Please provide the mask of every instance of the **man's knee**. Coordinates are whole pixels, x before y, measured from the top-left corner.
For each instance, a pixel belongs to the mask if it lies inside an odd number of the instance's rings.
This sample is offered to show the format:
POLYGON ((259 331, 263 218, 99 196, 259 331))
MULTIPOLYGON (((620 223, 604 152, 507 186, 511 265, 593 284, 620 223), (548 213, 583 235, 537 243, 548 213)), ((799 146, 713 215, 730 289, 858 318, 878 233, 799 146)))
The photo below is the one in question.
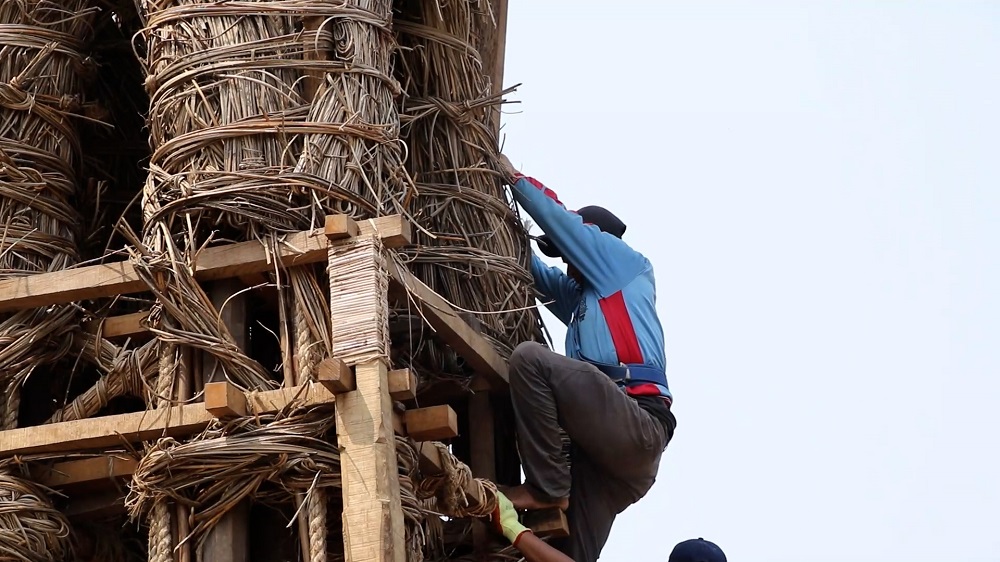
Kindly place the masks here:
POLYGON ((538 371, 538 363, 543 354, 548 351, 546 347, 537 342, 531 341, 526 341, 519 344, 513 351, 509 359, 508 364, 509 368, 508 373, 511 385, 520 383, 527 376, 538 371))

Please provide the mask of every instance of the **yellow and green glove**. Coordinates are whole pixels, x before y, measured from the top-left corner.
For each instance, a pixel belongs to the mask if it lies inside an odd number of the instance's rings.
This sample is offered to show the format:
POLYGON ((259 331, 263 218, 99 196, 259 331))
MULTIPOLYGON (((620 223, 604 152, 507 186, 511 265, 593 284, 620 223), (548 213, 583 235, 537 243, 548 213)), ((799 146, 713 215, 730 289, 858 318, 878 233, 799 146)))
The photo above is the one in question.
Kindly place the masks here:
POLYGON ((526 532, 530 533, 532 531, 519 522, 517 512, 508 498, 497 490, 497 505, 490 518, 491 522, 496 530, 506 538, 516 547, 519 539, 526 532))

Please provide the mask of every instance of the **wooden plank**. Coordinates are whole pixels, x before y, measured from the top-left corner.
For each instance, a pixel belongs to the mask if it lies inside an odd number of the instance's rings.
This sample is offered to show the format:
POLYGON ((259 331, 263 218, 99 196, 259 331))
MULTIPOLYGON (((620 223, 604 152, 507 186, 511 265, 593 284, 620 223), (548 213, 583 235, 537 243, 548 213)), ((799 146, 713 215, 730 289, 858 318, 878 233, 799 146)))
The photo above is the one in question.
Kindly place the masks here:
POLYGON ((55 489, 62 489, 86 486, 101 482, 112 482, 117 479, 131 477, 139 461, 129 457, 112 455, 103 455, 97 457, 59 462, 48 466, 40 465, 32 467, 30 472, 33 480, 45 486, 55 489))
POLYGON ((386 267, 394 281, 407 289, 419 308, 423 315, 445 343, 449 345, 478 373, 484 376, 496 390, 506 389, 508 379, 506 362, 489 343, 484 337, 474 331, 458 314, 448 302, 407 270, 398 266, 393 260, 386 260, 386 267))
POLYGON ((209 413, 218 418, 242 417, 247 415, 248 407, 246 397, 240 389, 228 381, 217 381, 206 384, 204 388, 204 402, 205 408, 209 413))
POLYGON ((411 410, 406 411, 404 415, 407 434, 410 438, 419 441, 427 441, 447 439, 458 436, 458 422, 456 412, 448 405, 439 405, 430 407, 411 410))
POLYGON ((388 383, 390 395, 393 400, 402 401, 415 399, 418 383, 415 374, 407 368, 388 371, 388 383))
POLYGON ((498 93, 503 90, 503 84, 505 65, 505 47, 507 31, 507 22, 508 0, 495 0, 493 4, 495 8, 494 16, 496 21, 496 40, 494 46, 493 59, 490 61, 492 86, 494 94, 498 93))
POLYGON ((104 338, 111 339, 129 336, 133 336, 148 332, 147 328, 141 324, 149 315, 149 310, 140 312, 115 316, 110 316, 96 323, 92 328, 92 332, 96 333, 99 331, 104 338))
POLYGON ((316 376, 318 382, 324 386, 331 392, 336 394, 350 391, 356 389, 356 384, 354 371, 345 363, 341 359, 331 357, 320 362, 317 366, 316 376))
POLYGON ((223 515, 216 525, 208 531, 201 551, 199 559, 205 562, 217 562, 240 561, 247 562, 251 559, 249 555, 249 531, 250 499, 244 499, 235 505, 223 515))
MULTIPOLYGON (((0 312, 34 308, 146 291, 148 287, 142 282, 130 262, 112 263, 17 277, 0 280, 0 312)), ((261 243, 254 241, 207 248, 199 253, 194 268, 196 278, 201 281, 225 279, 274 270, 276 261, 285 267, 326 261, 329 243, 322 228, 288 235, 275 254, 271 255, 261 243)), ((394 215, 358 222, 360 235, 379 235, 386 247, 398 247, 409 243, 412 235, 409 222, 402 216, 394 215)))
MULTIPOLYGON (((15 455, 37 453, 57 453, 107 448, 122 444, 156 439, 162 436, 178 437, 192 434, 204 429, 214 418, 200 402, 140 412, 77 420, 45 425, 12 429, 0 432, 0 459, 15 455)), ((246 394, 251 414, 273 414, 293 403, 305 406, 334 403, 334 395, 320 385, 311 382, 297 387, 246 394)))
POLYGON ((392 406, 388 390, 388 368, 383 360, 356 365, 357 390, 337 396, 337 435, 340 452, 342 476, 344 552, 347 560, 353 562, 382 561, 404 562, 405 558, 403 517, 400 498, 397 462, 391 417, 392 406))

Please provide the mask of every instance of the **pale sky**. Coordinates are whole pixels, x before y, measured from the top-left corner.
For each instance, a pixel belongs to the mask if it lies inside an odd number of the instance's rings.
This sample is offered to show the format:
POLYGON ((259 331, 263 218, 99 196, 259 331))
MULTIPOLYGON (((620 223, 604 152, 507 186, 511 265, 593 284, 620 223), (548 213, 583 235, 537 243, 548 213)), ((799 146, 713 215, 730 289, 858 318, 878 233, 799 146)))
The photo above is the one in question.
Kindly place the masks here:
MULTIPOLYGON (((766 1, 713 2, 509 0, 505 85, 522 84, 505 120, 506 151, 515 165, 552 187, 569 207, 604 204, 628 223, 625 239, 654 262, 677 427, 652 492, 618 518, 602 561, 665 562, 674 543, 700 535, 719 544, 732 562, 1000 562, 1000 354, 996 351, 1000 322, 1000 2, 766 1)), ((565 330, 546 313, 560 352, 565 330)))

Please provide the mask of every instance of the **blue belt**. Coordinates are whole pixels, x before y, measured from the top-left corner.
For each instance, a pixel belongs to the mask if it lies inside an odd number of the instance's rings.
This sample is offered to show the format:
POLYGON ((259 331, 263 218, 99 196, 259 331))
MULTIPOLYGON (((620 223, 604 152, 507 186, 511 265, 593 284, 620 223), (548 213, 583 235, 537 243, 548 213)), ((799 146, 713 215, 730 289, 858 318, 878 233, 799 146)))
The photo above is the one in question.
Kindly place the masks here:
POLYGON ((651 383, 660 385, 669 390, 666 376, 664 372, 658 368, 651 366, 640 364, 634 364, 612 365, 599 363, 588 361, 606 375, 614 382, 627 385, 631 383, 651 383))

